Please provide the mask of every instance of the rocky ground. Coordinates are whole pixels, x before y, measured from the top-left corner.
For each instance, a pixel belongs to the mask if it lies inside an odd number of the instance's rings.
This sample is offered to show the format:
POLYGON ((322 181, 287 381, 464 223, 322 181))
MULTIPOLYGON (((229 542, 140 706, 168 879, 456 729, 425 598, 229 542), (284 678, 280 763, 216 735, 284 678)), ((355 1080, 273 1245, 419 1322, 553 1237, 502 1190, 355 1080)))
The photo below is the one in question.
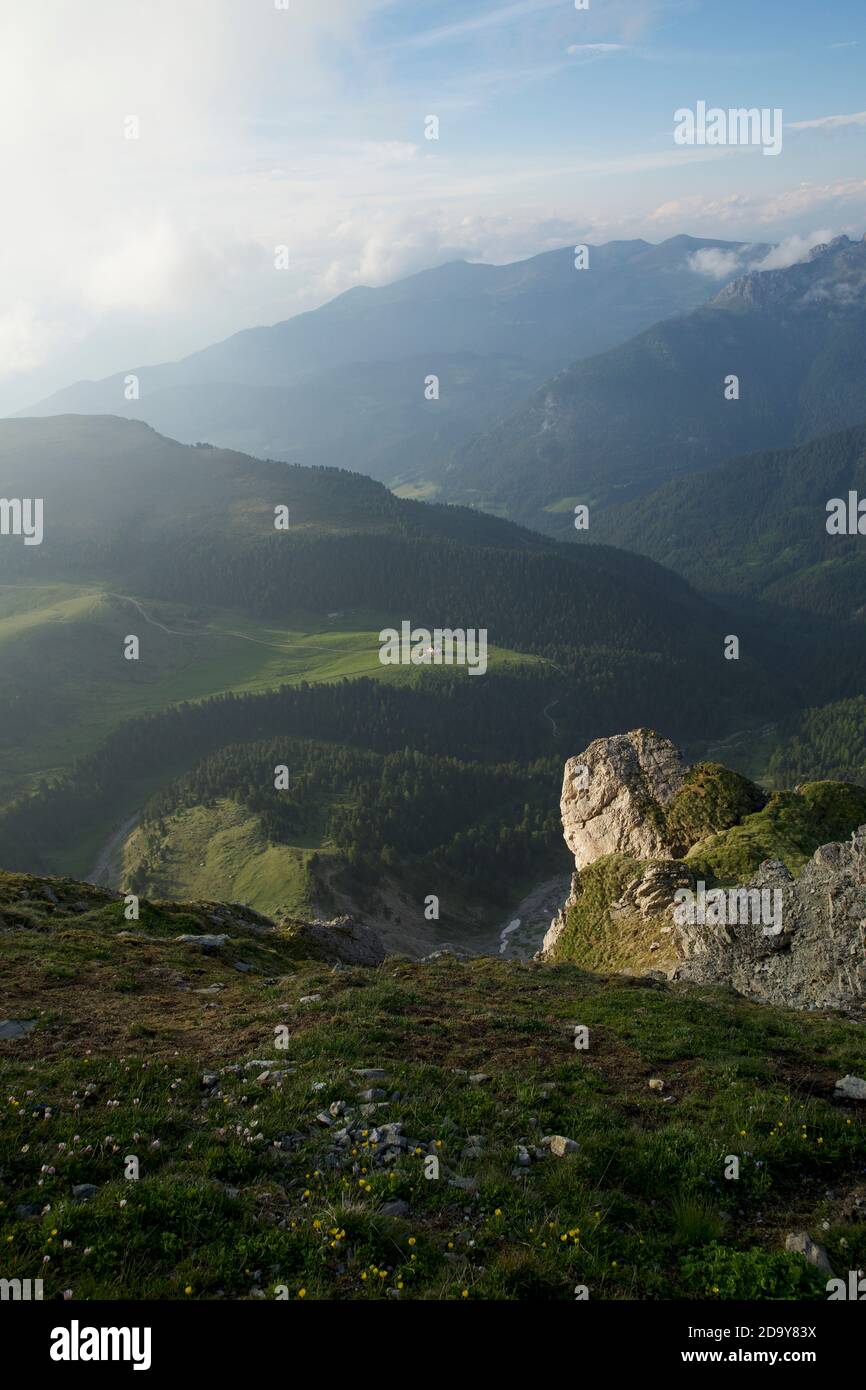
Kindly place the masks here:
POLYGON ((538 1299, 827 1298, 827 1276, 866 1266, 866 1067, 862 1026, 837 1011, 800 1014, 754 1004, 729 992, 654 978, 586 973, 573 965, 440 955, 423 963, 390 956, 365 966, 340 958, 372 943, 350 924, 310 932, 223 904, 142 904, 140 921, 125 920, 122 900, 85 884, 0 874, 0 925, 3 959, 0 1041, 5 1087, 0 1143, 0 1220, 4 1277, 43 1277, 47 1297, 217 1299, 538 1299))

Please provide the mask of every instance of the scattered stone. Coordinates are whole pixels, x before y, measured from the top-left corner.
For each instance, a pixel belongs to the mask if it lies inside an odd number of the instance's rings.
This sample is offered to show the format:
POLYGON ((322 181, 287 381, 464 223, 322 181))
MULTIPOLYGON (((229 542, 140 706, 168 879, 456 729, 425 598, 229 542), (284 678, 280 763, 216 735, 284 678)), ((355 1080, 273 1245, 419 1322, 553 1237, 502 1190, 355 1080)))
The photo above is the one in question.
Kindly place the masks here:
POLYGON ((410 1211, 409 1203, 403 1200, 393 1200, 382 1205, 381 1212, 382 1215, 395 1218, 408 1218, 410 1211))
POLYGON ((325 1127, 333 1127, 333 1118, 328 1112, 322 1111, 317 1114, 316 1118, 317 1122, 325 1127))
POLYGON ((472 1177, 455 1177, 449 1178, 449 1185, 464 1191, 475 1194, 478 1190, 478 1180, 472 1177))
POLYGON ((321 993, 314 993, 300 997, 298 1002, 302 1005, 307 1005, 321 1001, 322 996, 321 993))
POLYGON ((248 973, 253 970, 253 966, 251 964, 239 961, 235 961, 233 964, 233 968, 240 973, 248 973))
POLYGON ((848 1073, 847 1075, 835 1083, 834 1097, 858 1101, 866 1101, 866 1080, 848 1073))
POLYGON ((363 1102, 381 1101, 385 1099, 386 1093, 382 1088, 369 1088, 359 1093, 359 1099, 363 1102))
POLYGON ((205 1088, 210 1089, 217 1085, 219 1081, 219 1076, 215 1073, 204 1073, 201 1078, 201 1085, 205 1088))
POLYGON ((83 1183, 72 1187, 72 1197, 77 1200, 88 1200, 95 1196, 98 1191, 98 1186, 88 1183, 83 1183))
POLYGON ((227 935, 184 934, 175 938, 176 942, 195 946, 205 951, 218 949, 223 947, 229 939, 227 935))
POLYGON ((659 1078, 651 1078, 648 1083, 649 1089, 658 1092, 664 1091, 665 1084, 663 1080, 659 1078))
POLYGON ((40 1215, 42 1209, 39 1204, 33 1203, 24 1203, 16 1206, 15 1210, 16 1216, 20 1219, 25 1219, 40 1215))
POLYGON ((544 1137, 541 1142, 543 1146, 547 1147, 552 1155, 559 1157, 565 1156, 567 1154, 578 1152, 580 1147, 577 1142, 564 1136, 558 1135, 544 1137))
POLYGON ((788 1233, 785 1242, 785 1249, 790 1252, 800 1254, 805 1258, 806 1262, 820 1271, 832 1276, 833 1272, 825 1248, 812 1241, 807 1232, 788 1233))
POLYGON ((370 1081, 386 1079, 386 1073, 385 1069, 377 1067, 369 1068, 352 1068, 353 1073, 362 1077, 370 1081))
POLYGON ((523 1144, 518 1144, 516 1147, 517 1162, 520 1167, 530 1167, 532 1159, 528 1149, 523 1144))
POLYGON ((25 1035, 35 1027, 35 1020, 21 1020, 5 1019, 0 1021, 0 1039, 6 1040, 18 1038, 25 1035))
POLYGON ((262 1086, 273 1087, 281 1087, 286 1077, 294 1074, 294 1069, 271 1070, 267 1069, 260 1073, 256 1079, 258 1084, 262 1086))
POLYGON ((470 1074, 469 1079, 470 1083, 474 1085, 481 1085, 486 1083, 491 1080, 491 1077, 487 1074, 480 1072, 478 1073, 470 1074))

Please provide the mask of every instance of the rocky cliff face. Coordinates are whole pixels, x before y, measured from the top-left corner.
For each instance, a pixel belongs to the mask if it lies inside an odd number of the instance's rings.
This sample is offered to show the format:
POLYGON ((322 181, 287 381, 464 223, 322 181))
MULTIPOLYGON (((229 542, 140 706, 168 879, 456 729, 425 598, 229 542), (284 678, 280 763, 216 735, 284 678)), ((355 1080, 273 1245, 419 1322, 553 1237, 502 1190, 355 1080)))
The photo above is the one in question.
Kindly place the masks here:
POLYGON ((674 978, 705 984, 730 986, 745 996, 767 1003, 801 1009, 862 1007, 866 1002, 866 826, 862 826, 848 843, 830 843, 819 848, 796 879, 780 860, 766 860, 747 887, 780 891, 780 932, 770 936, 753 923, 685 924, 673 928, 685 961, 674 970, 674 978))
MULTIPOLYGON (((627 941, 637 966, 652 961, 674 979, 734 989, 749 998, 786 1007, 866 1010, 866 826, 851 822, 851 840, 820 845, 796 878, 779 858, 755 859, 741 882, 703 885, 705 846, 719 841, 714 816, 735 835, 742 835, 742 820, 765 802, 764 794, 727 771, 704 764, 688 770, 673 743, 657 734, 643 730, 598 740, 566 764, 561 804, 565 839, 576 859, 571 892, 544 939, 541 956, 552 960, 563 954, 592 964, 598 942, 606 938, 607 963, 616 958, 609 941, 627 941), (692 910, 702 891, 716 894, 716 910, 692 910), (761 901, 777 915, 772 922, 759 911, 761 901)), ((855 788, 830 783, 819 785, 842 804, 855 788)), ((799 825, 810 802, 787 796, 796 801, 799 825)), ((767 813, 776 816, 777 797, 767 813)), ((820 841, 817 832, 807 853, 820 841)))
POLYGON ((680 754, 671 741, 650 730, 639 730, 594 741, 581 755, 566 762, 561 799, 561 811, 565 840, 574 855, 577 870, 608 853, 627 853, 638 859, 674 857, 676 848, 665 826, 663 811, 682 788, 686 770, 680 754))

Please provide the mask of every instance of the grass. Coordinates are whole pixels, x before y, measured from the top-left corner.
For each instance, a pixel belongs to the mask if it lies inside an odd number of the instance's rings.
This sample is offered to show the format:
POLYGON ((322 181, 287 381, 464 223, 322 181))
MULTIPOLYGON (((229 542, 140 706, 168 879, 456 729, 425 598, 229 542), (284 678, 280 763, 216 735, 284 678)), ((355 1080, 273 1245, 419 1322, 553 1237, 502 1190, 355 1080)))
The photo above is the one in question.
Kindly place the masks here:
MULTIPOLYGON (((361 676, 400 681, 408 678, 406 669, 380 664, 378 632, 391 624, 386 616, 352 611, 332 620, 326 615, 297 615, 278 628, 255 622, 237 613, 142 600, 148 622, 134 605, 140 600, 99 589, 57 585, 0 587, 0 706, 4 715, 0 732, 0 804, 43 779, 67 770, 75 758, 93 751, 107 735, 129 718, 224 693, 262 693, 285 684, 325 682, 361 676), (123 642, 130 632, 140 637, 141 653, 138 662, 123 659, 123 642)), ((488 656, 490 670, 536 659, 493 647, 488 656)), ((99 828, 107 836, 112 826, 99 828)))
POLYGON ((329 852, 313 840, 306 844, 289 845, 269 843, 259 817, 232 800, 221 798, 213 805, 183 808, 164 820, 161 831, 156 825, 138 826, 124 845, 123 862, 126 873, 119 881, 128 883, 131 872, 142 862, 148 865, 148 881, 154 895, 199 898, 206 896, 246 903, 263 913, 274 914, 277 910, 302 915, 313 910, 313 890, 306 867, 315 851, 327 857, 329 852))
POLYGON ((4 961, 0 1016, 36 1020, 26 1038, 0 1043, 6 1082, 0 1136, 0 1237, 3 1277, 44 1277, 46 1298, 67 1289, 80 1298, 567 1300, 582 1283, 595 1299, 826 1298, 825 1278, 783 1248, 787 1231, 806 1229, 826 1247, 836 1274, 866 1264, 866 1224, 855 1219, 866 1157, 864 1107, 833 1102, 834 1079, 866 1067, 863 1026, 835 1014, 797 1015, 686 986, 585 973, 574 966, 444 958, 422 965, 392 957, 375 970, 309 961, 291 931, 258 929, 250 917, 225 911, 217 928, 208 905, 143 904, 139 923, 124 920, 122 903, 83 884, 2 874, 0 884, 4 961), (515 1174, 516 1144, 534 1153, 544 1135, 559 1133, 579 1142, 576 1154, 538 1157, 515 1174), (355 1111, 349 1142, 341 1147, 317 1115, 342 1101, 355 1111), (228 931, 228 945, 209 954, 173 940, 177 934, 228 931), (377 1146, 371 1129, 385 1122, 400 1122, 410 1143, 398 1152, 377 1146), (279 1086, 259 1085, 254 1058, 287 1072, 279 1086), (575 1051, 571 1035, 577 1022, 590 1029, 589 1051, 575 1051), (370 1083, 352 1069, 384 1068, 386 1080, 370 1083), (723 1177, 730 1154, 741 1159, 738 1181, 723 1177), (97 1187, 90 1201, 71 1198, 80 1182, 97 1187), (360 1089, 380 1084, 383 1099, 362 1102, 360 1089), (139 1159, 138 1180, 124 1177, 128 1154, 139 1159), (403 1216, 385 1210, 395 1200, 408 1204, 403 1216))

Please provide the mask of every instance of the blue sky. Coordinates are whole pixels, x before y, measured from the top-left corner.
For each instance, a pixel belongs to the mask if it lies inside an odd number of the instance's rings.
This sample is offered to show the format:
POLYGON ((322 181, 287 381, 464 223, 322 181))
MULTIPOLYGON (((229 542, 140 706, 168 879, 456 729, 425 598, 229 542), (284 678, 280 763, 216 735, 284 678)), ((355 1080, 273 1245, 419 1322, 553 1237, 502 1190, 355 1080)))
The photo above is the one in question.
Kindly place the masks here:
POLYGON ((45 0, 38 5, 5 6, 0 17, 0 148, 7 201, 0 265, 0 409, 20 408, 58 384, 184 354, 243 327, 290 317, 358 283, 379 284, 456 256, 502 262, 574 242, 641 236, 656 241, 678 234, 784 243, 789 260, 831 233, 866 231, 866 2, 857 0, 592 0, 586 12, 569 0, 291 0, 284 11, 271 0, 45 0), (673 141, 674 111, 697 104, 782 108, 785 140, 778 159, 751 147, 682 148, 673 141), (131 113, 141 122, 138 140, 124 139, 123 123, 131 113), (289 246, 289 270, 275 270, 274 247, 289 246), (424 139, 426 116, 439 118, 439 140, 424 139))

